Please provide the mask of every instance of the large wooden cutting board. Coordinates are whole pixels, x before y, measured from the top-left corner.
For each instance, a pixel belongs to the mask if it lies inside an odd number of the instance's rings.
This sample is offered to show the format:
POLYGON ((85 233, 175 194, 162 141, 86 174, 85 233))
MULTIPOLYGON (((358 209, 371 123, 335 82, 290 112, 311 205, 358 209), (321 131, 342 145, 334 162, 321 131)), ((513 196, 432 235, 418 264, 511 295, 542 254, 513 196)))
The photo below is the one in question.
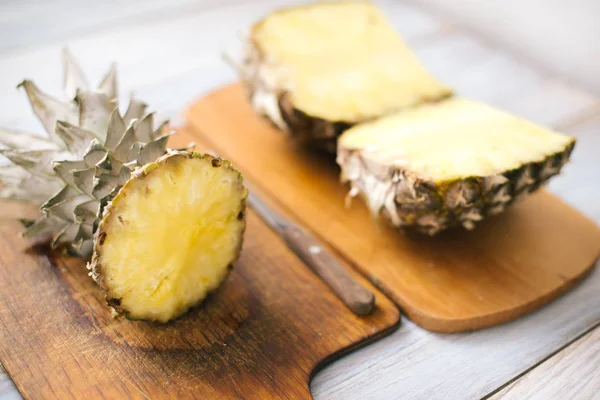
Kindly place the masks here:
POLYGON ((382 225, 376 225, 360 201, 355 201, 349 210, 343 206, 347 189, 338 182, 339 169, 332 158, 302 149, 255 114, 244 99, 239 85, 233 85, 215 92, 193 104, 187 112, 189 137, 230 159, 261 192, 275 201, 357 266, 360 271, 401 306, 408 316, 418 324, 430 330, 449 332, 479 329, 511 320, 536 309, 570 288, 588 272, 600 252, 600 229, 591 221, 549 193, 541 191, 513 207, 505 213, 489 220, 471 232, 456 230, 431 238, 420 235, 407 236, 382 225))
POLYGON ((103 299, 80 260, 49 254, 46 246, 32 243, 20 237, 21 225, 13 218, 24 210, 22 206, 0 202, 0 360, 24 397, 34 399, 156 398, 237 399, 310 399, 309 379, 318 367, 338 356, 390 332, 399 324, 399 311, 393 303, 376 291, 377 310, 370 317, 358 317, 349 312, 324 284, 286 248, 281 240, 250 211, 243 253, 225 284, 199 308, 167 325, 112 319, 103 299))

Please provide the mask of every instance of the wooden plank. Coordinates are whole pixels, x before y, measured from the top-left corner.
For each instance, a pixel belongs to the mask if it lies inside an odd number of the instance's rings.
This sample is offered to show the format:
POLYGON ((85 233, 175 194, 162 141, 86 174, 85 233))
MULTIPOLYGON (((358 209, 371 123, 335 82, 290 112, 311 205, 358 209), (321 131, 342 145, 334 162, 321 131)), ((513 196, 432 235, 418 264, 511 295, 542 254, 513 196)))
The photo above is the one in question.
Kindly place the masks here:
MULTIPOLYGON (((286 248, 282 240, 250 211, 242 256, 221 288, 199 307, 182 317, 165 325, 113 318, 99 289, 89 277, 82 260, 52 254, 43 244, 29 242, 19 235, 20 223, 12 219, 0 218, 0 280, 4 283, 0 295, 0 360, 25 398, 186 398, 209 399, 235 398, 258 399, 271 398, 310 399, 309 381, 314 369, 344 353, 389 333, 399 323, 399 312, 393 303, 376 290, 376 309, 368 317, 359 317, 350 312, 325 284, 286 248)), ((2 202, 2 211, 11 211, 12 205, 2 202)))
POLYGON ((556 301, 534 313, 507 324, 471 333, 457 334, 439 334, 420 329, 410 321, 404 320, 399 330, 392 335, 341 359, 322 370, 313 380, 311 390, 315 399, 341 400, 350 399, 372 400, 381 399, 480 399, 564 346, 600 321, 600 292, 600 269, 596 268, 589 277, 577 287, 556 301))
POLYGON ((591 110, 596 115, 584 121, 571 121, 576 124, 563 130, 577 138, 577 143, 570 162, 564 170, 564 176, 550 183, 549 187, 551 191, 558 194, 568 202, 596 220, 600 222, 600 203, 597 199, 600 194, 599 186, 592 183, 598 181, 597 173, 600 169, 600 160, 597 155, 600 148, 600 103, 597 108, 591 110))
POLYGON ((554 197, 543 192, 536 194, 514 206, 501 216, 490 219, 471 232, 456 230, 434 237, 403 235, 383 224, 374 224, 370 213, 358 201, 349 210, 343 205, 348 189, 339 183, 339 171, 330 157, 312 153, 293 144, 287 136, 259 117, 251 108, 238 85, 232 85, 216 91, 192 105, 187 114, 189 125, 195 135, 189 139, 210 148, 233 161, 247 178, 296 217, 304 225, 354 263, 359 270, 397 303, 411 319, 424 328, 442 332, 454 332, 484 328, 514 319, 541 306, 571 287, 590 269, 600 253, 600 229, 592 222, 554 197))
POLYGON ((576 398, 582 400, 587 399, 591 400, 600 398, 600 327, 592 331, 540 365, 530 372, 491 397, 492 400, 516 400, 520 399, 539 400, 554 398, 559 399, 576 398))
MULTIPOLYGON (((72 51, 80 60, 92 83, 99 81, 111 61, 118 62, 122 100, 126 99, 131 91, 135 91, 163 115, 171 116, 194 97, 218 85, 234 79, 235 73, 221 59, 222 52, 226 50, 239 51, 240 45, 239 34, 261 17, 274 9, 298 3, 294 0, 268 0, 203 10, 191 9, 175 19, 149 21, 134 18, 120 29, 96 32, 41 45, 25 51, 0 55, 0 109, 4 110, 0 118, 0 126, 12 126, 18 129, 39 130, 39 126, 32 118, 24 95, 14 88, 24 77, 33 78, 40 87, 53 94, 60 95, 62 78, 59 57, 61 47, 68 44, 72 51)), ((414 8, 392 0, 379 1, 393 22, 409 40, 415 40, 438 31, 439 25, 437 21, 414 8)), ((42 27, 35 32, 42 37, 60 24, 51 23, 42 27)), ((63 3, 62 14, 69 14, 68 3, 63 3)), ((61 15, 61 8, 52 8, 52 12, 61 15)), ((158 7, 151 1, 148 6, 141 7, 158 7)), ((112 13, 113 18, 118 18, 119 13, 112 13)))
MULTIPOLYGON (((34 78, 39 85, 51 93, 60 95, 61 75, 58 55, 61 46, 68 44, 81 61, 92 82, 97 82, 112 59, 119 64, 121 91, 124 100, 132 90, 139 94, 163 115, 172 117, 193 97, 234 79, 235 73, 222 62, 220 55, 223 50, 239 48, 238 33, 258 18, 274 8, 287 4, 273 0, 254 4, 243 4, 224 8, 193 12, 176 19, 147 23, 141 18, 116 31, 100 32, 80 36, 69 41, 43 45, 29 50, 0 57, 0 108, 4 110, 0 118, 0 125, 33 130, 40 129, 32 118, 23 94, 15 89, 16 84, 25 77, 34 78), (157 62, 156 54, 168 54, 173 61, 157 62), (210 36, 218 40, 203 40, 210 36)), ((522 115, 533 115, 535 120, 549 125, 595 101, 571 86, 566 90, 557 89, 556 79, 532 73, 527 66, 511 61, 494 49, 460 32, 436 35, 444 24, 411 7, 394 1, 382 1, 381 5, 430 70, 466 95, 484 99, 522 115), (523 88, 513 100, 506 93, 508 88, 523 88), (504 68, 511 75, 509 86, 501 79, 504 68), (486 68, 491 68, 492 79, 486 79, 486 68), (424 38, 431 39, 421 43, 424 38)))
POLYGON ((600 3, 593 0, 578 1, 574 4, 558 0, 541 1, 537 0, 512 0, 500 2, 492 2, 465 0, 455 0, 451 2, 443 0, 420 0, 419 5, 445 19, 450 19, 475 32, 479 35, 501 45, 515 54, 533 61, 541 67, 567 77, 600 93, 600 80, 597 73, 600 68, 600 60, 597 43, 600 32, 596 17, 600 14, 600 3), (562 26, 566 29, 556 29, 562 26))
POLYGON ((182 15, 217 7, 223 8, 241 2, 237 0, 207 1, 179 0, 172 0, 168 2, 161 0, 130 0, 126 2, 111 0, 91 3, 69 0, 59 0, 50 2, 40 1, 29 1, 1 2, 0 7, 0 54, 17 51, 21 52, 26 48, 59 41, 79 36, 85 36, 91 33, 103 32, 123 28, 132 25, 154 23, 178 17, 182 15))
MULTIPOLYGON (((590 305, 598 304, 598 275, 594 275, 560 300, 549 305, 541 311, 505 326, 471 334, 439 335, 425 332, 410 322, 403 324, 399 331, 384 341, 343 358, 317 375, 311 387, 316 398, 377 398, 380 393, 392 398, 427 396, 431 398, 473 398, 482 397, 571 340, 600 317, 590 305)), ((13 126, 41 130, 40 126, 34 121, 22 94, 13 88, 24 76, 32 77, 53 94, 60 93, 60 66, 57 53, 61 45, 69 44, 78 56, 84 55, 82 63, 93 79, 99 79, 109 60, 118 60, 123 94, 133 90, 164 115, 173 117, 193 98, 235 78, 234 74, 220 62, 218 52, 236 42, 235 32, 269 9, 275 2, 236 7, 230 14, 210 11, 207 18, 200 17, 204 12, 166 21, 153 21, 146 27, 144 20, 132 18, 116 32, 105 31, 63 38, 57 42, 44 42, 44 35, 51 35, 51 23, 36 30, 36 46, 4 57, 0 54, 0 108, 0 126, 13 126), (171 53, 184 63, 156 62, 171 53)), ((547 125, 554 125, 589 110, 597 100, 585 92, 551 75, 538 86, 500 105, 506 109, 547 125)), ((418 13, 434 23, 433 28, 413 37, 403 25, 420 19, 412 16, 406 22, 390 7, 390 18, 417 51, 428 46, 434 61, 424 60, 426 66, 450 84, 461 79, 461 58, 468 58, 475 64, 487 61, 477 55, 504 51, 467 35, 468 41, 462 49, 448 41, 450 50, 444 51, 444 38, 436 26, 446 24, 419 9, 418 13)), ((575 162, 567 166, 565 174, 552 182, 550 188, 600 223, 600 213, 596 199, 600 192, 590 183, 571 185, 571 179, 587 171, 597 171, 600 165, 591 148, 582 156, 577 156, 586 148, 578 145, 574 154, 575 162)), ((483 85, 486 91, 495 92, 506 80, 490 80, 483 85)), ((48 21, 56 21, 67 9, 52 8, 55 18, 47 12, 48 21)), ((1 7, 21 5, 22 1, 2 2, 1 7)), ((8 41, 18 37, 12 34, 6 37, 8 41)), ((586 143, 594 145, 593 139, 586 139, 586 143)), ((519 74, 509 79, 521 80, 519 74)))
MULTIPOLYGON (((208 13, 215 9, 224 10, 229 9, 229 14, 236 15, 237 7, 243 4, 243 0, 172 0, 168 2, 161 0, 131 0, 124 2, 113 0, 89 3, 73 0, 58 0, 50 2, 1 2, 0 7, 0 54, 6 53, 21 52, 27 48, 70 40, 74 38, 106 33, 117 30, 125 31, 133 26, 146 25, 160 25, 175 19, 179 21, 192 14, 208 13)), ((384 10, 394 17, 394 25, 410 39, 427 35, 438 29, 438 23, 436 19, 414 7, 403 3, 386 0, 379 0, 378 2, 384 10)), ((270 10, 315 1, 313 0, 265 0, 251 4, 251 8, 258 9, 267 5, 270 10)), ((232 32, 239 30, 241 26, 235 26, 232 32)), ((226 22, 224 17, 220 22, 226 22)))

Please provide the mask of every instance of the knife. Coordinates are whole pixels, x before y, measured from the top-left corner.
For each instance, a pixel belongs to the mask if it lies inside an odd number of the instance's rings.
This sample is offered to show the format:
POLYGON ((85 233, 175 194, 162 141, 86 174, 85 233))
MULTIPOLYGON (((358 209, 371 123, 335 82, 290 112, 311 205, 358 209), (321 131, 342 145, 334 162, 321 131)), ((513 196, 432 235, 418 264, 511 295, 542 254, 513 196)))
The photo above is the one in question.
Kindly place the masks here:
POLYGON ((361 316, 370 314, 374 310, 375 300, 373 293, 354 280, 347 271, 331 253, 312 235, 277 213, 249 188, 249 193, 247 201, 252 208, 261 218, 265 222, 282 237, 289 249, 302 259, 334 292, 351 311, 361 316))

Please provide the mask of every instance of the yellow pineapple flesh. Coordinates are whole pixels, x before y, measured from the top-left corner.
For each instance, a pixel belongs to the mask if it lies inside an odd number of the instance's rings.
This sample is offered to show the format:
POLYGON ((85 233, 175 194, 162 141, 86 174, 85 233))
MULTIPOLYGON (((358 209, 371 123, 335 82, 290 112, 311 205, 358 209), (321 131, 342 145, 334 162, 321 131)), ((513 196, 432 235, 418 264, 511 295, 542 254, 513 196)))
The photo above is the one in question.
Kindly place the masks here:
POLYGON ((106 291, 109 304, 132 319, 144 319, 165 322, 177 317, 193 306, 199 303, 225 279, 232 264, 239 255, 245 223, 244 215, 247 192, 239 172, 231 167, 228 162, 213 157, 177 153, 168 155, 154 163, 146 165, 120 192, 108 207, 99 229, 92 269, 97 275, 97 280, 106 291))
POLYGON ((252 28, 251 41, 260 55, 261 70, 260 74, 290 95, 293 106, 307 115, 329 121, 357 122, 376 117, 430 100, 435 100, 448 96, 451 90, 441 84, 426 71, 382 13, 376 6, 367 2, 337 2, 333 3, 320 3, 283 10, 273 13, 252 28))
POLYGON ((360 149, 364 157, 382 165, 403 168, 425 179, 436 181, 448 181, 473 177, 482 177, 495 175, 519 168, 528 163, 542 161, 549 156, 563 151, 574 142, 573 138, 548 129, 523 119, 511 115, 482 103, 464 98, 455 97, 435 104, 425 105, 351 128, 339 138, 339 147, 345 149, 360 149))

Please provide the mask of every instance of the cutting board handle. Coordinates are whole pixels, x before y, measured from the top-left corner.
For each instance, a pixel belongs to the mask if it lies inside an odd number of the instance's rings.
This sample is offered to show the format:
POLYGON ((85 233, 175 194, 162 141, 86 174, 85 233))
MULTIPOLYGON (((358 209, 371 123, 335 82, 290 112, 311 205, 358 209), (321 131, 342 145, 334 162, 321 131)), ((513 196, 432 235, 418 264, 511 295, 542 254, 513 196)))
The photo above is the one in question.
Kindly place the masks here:
POLYGON ((375 300, 373 293, 362 286, 355 280, 350 275, 340 262, 311 235, 304 231, 296 227, 291 226, 284 229, 282 234, 283 238, 288 245, 316 274, 322 278, 351 311, 358 315, 368 315, 374 310, 375 300))

